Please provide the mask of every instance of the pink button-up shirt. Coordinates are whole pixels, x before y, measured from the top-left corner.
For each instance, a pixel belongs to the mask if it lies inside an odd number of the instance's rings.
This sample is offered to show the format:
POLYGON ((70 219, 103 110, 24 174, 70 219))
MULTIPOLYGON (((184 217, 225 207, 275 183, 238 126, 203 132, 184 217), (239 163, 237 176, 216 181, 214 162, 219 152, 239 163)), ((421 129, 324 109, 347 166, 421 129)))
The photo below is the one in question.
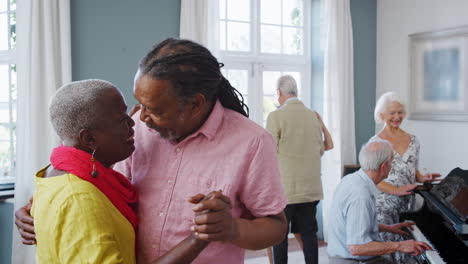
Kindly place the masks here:
MULTIPOLYGON (((206 194, 214 190, 220 190, 231 199, 233 216, 242 218, 261 217, 279 214, 287 203, 281 183, 274 139, 268 132, 250 120, 236 112, 225 108, 218 101, 207 120, 199 130, 179 143, 171 142, 160 137, 157 132, 149 128, 141 120, 135 120, 135 152, 128 159, 117 164, 114 168, 130 178, 139 192, 139 228, 137 236, 138 263, 149 263, 165 253, 189 235, 194 214, 191 209, 194 205, 187 202, 189 197, 198 193, 206 194)), ((230 243, 211 242, 193 263, 244 263, 244 250, 230 243)), ((134 117, 138 119, 139 112, 134 117)))

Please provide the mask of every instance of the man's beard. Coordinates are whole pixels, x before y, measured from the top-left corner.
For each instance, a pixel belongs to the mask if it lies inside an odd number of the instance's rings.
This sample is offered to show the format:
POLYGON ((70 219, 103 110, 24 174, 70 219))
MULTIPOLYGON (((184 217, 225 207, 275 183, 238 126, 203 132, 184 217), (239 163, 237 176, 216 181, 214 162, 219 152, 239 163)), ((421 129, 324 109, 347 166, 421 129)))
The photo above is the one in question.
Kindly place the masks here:
MULTIPOLYGON (((159 131, 165 129, 162 129, 158 126, 150 123, 146 123, 147 127, 148 127, 154 130, 163 138, 170 141, 179 141, 177 140, 181 138, 181 136, 177 134, 174 130, 165 130, 167 131, 166 135, 161 134, 159 131)), ((184 121, 185 119, 184 115, 182 114, 180 114, 178 118, 180 119, 178 120, 184 121)))

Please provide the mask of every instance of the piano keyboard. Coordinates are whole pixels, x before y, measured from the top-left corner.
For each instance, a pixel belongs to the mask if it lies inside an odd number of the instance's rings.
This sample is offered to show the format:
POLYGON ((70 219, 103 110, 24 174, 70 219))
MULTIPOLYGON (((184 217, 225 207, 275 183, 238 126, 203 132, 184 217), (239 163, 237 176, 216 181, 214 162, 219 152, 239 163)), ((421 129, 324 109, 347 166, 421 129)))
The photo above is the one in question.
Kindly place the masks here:
POLYGON ((434 250, 428 250, 422 253, 423 254, 424 254, 426 259, 432 264, 444 264, 446 263, 440 256, 433 245, 432 244, 425 236, 421 231, 416 225, 413 225, 413 230, 412 230, 408 228, 409 231, 414 238, 415 240, 419 241, 424 242, 431 246, 434 250))

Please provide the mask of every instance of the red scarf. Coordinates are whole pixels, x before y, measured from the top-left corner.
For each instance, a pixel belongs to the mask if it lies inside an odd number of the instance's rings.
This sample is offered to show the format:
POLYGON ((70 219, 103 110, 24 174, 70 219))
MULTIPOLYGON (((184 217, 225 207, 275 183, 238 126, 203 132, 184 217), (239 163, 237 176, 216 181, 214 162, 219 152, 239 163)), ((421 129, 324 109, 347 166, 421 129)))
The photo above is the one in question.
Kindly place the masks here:
POLYGON ((138 200, 138 195, 136 189, 131 185, 130 181, 121 174, 111 168, 104 167, 99 161, 95 160, 95 166, 98 173, 98 177, 94 178, 91 175, 93 167, 91 160, 91 154, 73 147, 59 146, 53 150, 50 159, 52 166, 56 169, 68 172, 77 176, 82 179, 91 183, 98 188, 127 219, 131 223, 135 230, 138 222, 135 210, 136 204, 138 200))

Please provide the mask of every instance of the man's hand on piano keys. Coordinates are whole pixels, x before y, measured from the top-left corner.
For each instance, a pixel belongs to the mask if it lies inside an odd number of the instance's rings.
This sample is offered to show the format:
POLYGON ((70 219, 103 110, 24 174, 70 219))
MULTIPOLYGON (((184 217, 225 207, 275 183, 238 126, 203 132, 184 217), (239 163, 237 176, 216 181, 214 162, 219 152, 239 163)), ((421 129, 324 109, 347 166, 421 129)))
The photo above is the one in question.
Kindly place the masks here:
POLYGON ((395 242, 399 244, 397 250, 401 252, 410 254, 414 256, 418 256, 419 255, 423 252, 427 250, 433 250, 429 245, 424 242, 417 241, 413 240, 404 240, 406 241, 395 242))
POLYGON ((412 226, 416 224, 413 222, 404 222, 400 223, 391 225, 386 225, 382 224, 378 227, 382 230, 381 231, 389 232, 406 236, 409 235, 408 232, 407 232, 402 229, 406 228, 413 229, 412 226))

